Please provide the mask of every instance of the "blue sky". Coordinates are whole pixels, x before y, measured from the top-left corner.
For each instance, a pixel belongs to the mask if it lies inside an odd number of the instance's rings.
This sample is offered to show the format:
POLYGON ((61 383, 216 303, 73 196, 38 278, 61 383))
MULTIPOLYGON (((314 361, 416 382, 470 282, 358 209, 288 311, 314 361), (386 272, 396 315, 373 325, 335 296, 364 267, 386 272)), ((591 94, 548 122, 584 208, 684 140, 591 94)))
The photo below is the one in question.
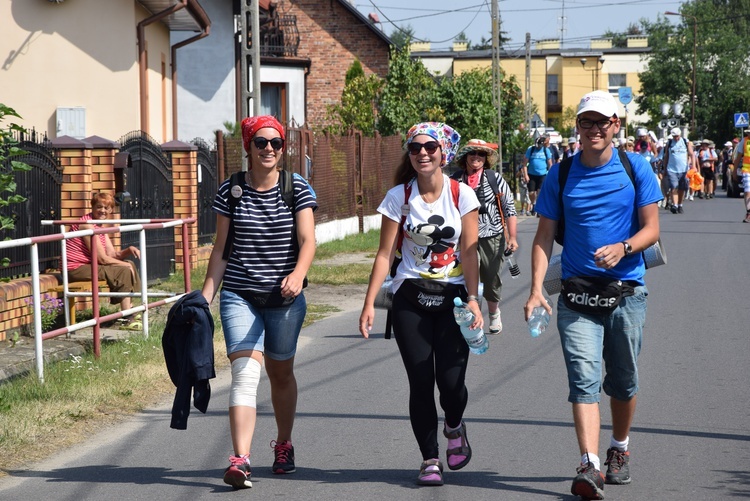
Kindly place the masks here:
MULTIPOLYGON (((588 46, 588 40, 602 35, 607 31, 625 31, 631 23, 636 23, 641 17, 655 21, 658 15, 668 10, 678 11, 682 1, 640 0, 618 1, 583 0, 501 0, 498 3, 503 30, 512 38, 506 48, 510 50, 523 47, 526 32, 530 33, 532 41, 539 39, 560 38, 561 17, 565 8, 565 33, 563 39, 565 47, 575 47, 588 46)), ((490 39, 491 23, 490 14, 491 0, 434 0, 423 2, 405 2, 401 0, 354 0, 355 6, 364 14, 377 13, 385 33, 391 35, 394 24, 400 26, 411 25, 417 38, 432 41, 432 49, 449 48, 456 35, 463 31, 471 42, 478 43, 484 37, 490 39)), ((673 23, 680 23, 680 17, 669 17, 673 23)))

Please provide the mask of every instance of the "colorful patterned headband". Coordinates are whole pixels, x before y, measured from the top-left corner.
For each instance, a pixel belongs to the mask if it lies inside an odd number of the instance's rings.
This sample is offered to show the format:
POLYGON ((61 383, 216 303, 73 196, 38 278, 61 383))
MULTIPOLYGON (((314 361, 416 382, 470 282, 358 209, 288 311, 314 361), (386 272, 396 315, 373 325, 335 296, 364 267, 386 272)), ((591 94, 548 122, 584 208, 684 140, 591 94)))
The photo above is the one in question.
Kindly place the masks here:
POLYGON ((407 137, 406 144, 411 143, 414 137, 418 135, 428 135, 440 143, 442 152, 442 166, 450 163, 456 154, 460 141, 460 134, 448 125, 440 122, 424 122, 412 126, 407 133, 407 137))

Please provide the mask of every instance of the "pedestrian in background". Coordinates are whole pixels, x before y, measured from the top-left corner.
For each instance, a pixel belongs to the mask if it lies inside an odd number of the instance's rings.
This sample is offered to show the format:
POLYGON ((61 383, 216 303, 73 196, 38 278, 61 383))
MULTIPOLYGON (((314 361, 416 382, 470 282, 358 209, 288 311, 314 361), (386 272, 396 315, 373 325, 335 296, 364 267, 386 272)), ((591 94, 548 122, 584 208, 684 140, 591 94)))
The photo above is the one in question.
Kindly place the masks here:
POLYGON ((489 317, 489 334, 499 334, 503 328, 499 303, 502 297, 502 284, 501 275, 503 268, 506 250, 512 253, 518 249, 516 230, 517 220, 514 197, 508 184, 502 175, 493 169, 497 163, 498 157, 497 151, 482 140, 472 139, 457 153, 455 163, 461 167, 454 178, 466 184, 473 189, 480 203, 478 215, 479 225, 479 238, 478 243, 480 280, 483 285, 483 296, 487 302, 489 317))
POLYGON ((536 213, 534 207, 540 189, 543 183, 549 169, 553 163, 552 153, 546 145, 548 138, 541 136, 535 140, 535 144, 529 147, 525 154, 526 161, 522 173, 523 178, 527 184, 529 196, 532 204, 531 215, 535 217, 536 213))
POLYGON ((224 482, 236 488, 252 488, 250 455, 257 417, 256 397, 264 359, 271 389, 271 399, 277 426, 277 439, 271 442, 275 458, 272 468, 273 474, 286 474, 296 472, 292 434, 297 402, 297 384, 294 372, 294 359, 299 335, 306 313, 306 303, 302 290, 315 253, 314 210, 318 207, 314 191, 302 177, 294 175, 292 184, 294 207, 288 207, 282 194, 280 165, 285 141, 284 127, 272 115, 245 118, 241 123, 243 146, 248 156, 249 170, 234 185, 231 179, 223 182, 219 188, 212 208, 217 214, 216 240, 210 257, 202 292, 209 305, 224 282, 220 294, 220 313, 228 357, 231 363, 232 379, 229 392, 229 421, 234 453, 224 474, 224 482))
POLYGON ((668 186, 671 192, 670 211, 674 214, 680 214, 684 213, 683 206, 683 202, 685 195, 689 188, 688 181, 686 176, 687 172, 694 164, 695 157, 693 145, 682 136, 682 131, 676 127, 671 130, 671 138, 666 142, 664 149, 663 164, 665 168, 668 181, 668 186))
POLYGON ((744 193, 744 205, 746 210, 746 214, 743 223, 750 223, 750 129, 745 129, 742 140, 739 141, 733 155, 733 162, 735 167, 734 172, 735 179, 741 180, 744 193))
POLYGON ((393 268, 393 302, 391 311, 394 333, 409 382, 409 414, 412 428, 423 459, 417 478, 418 485, 443 485, 443 464, 439 457, 438 436, 438 414, 433 393, 437 384, 440 404, 445 415, 443 433, 448 440, 446 460, 449 469, 456 470, 467 465, 472 455, 463 418, 468 400, 468 393, 465 383, 469 349, 453 316, 453 298, 461 297, 475 316, 470 329, 482 329, 483 321, 477 298, 479 278, 478 251, 478 199, 471 188, 444 175, 442 169, 455 155, 461 136, 446 124, 433 122, 415 124, 407 133, 405 152, 395 174, 395 186, 388 191, 378 210, 382 215, 380 243, 375 259, 359 323, 359 331, 367 339, 374 321, 374 300, 389 272, 393 268))
POLYGON ((523 174, 523 166, 519 164, 515 175, 518 181, 519 198, 521 203, 521 208, 520 215, 525 216, 531 216, 531 201, 529 197, 528 186, 527 182, 523 174))
POLYGON ((540 218, 532 249, 532 278, 531 293, 524 307, 527 320, 535 307, 542 306, 551 314, 551 309, 543 295, 543 282, 560 220, 565 217, 562 257, 562 289, 557 304, 557 323, 568 375, 569 394, 579 449, 580 463, 570 491, 586 499, 602 499, 604 483, 626 484, 631 482, 629 437, 639 385, 637 365, 646 313, 645 267, 642 252, 657 241, 659 234, 658 201, 662 197, 650 166, 639 155, 625 153, 632 167, 632 181, 611 142, 620 129, 616 102, 609 92, 595 91, 583 96, 577 109, 577 125, 583 150, 574 157, 562 195, 558 179, 560 168, 553 168, 540 193, 537 206, 540 218), (601 472, 599 453, 600 415, 599 405, 602 387, 610 398, 612 433, 605 463, 608 467, 605 477, 601 472), (585 297, 607 299, 592 304, 585 297), (602 379, 602 359, 606 376, 602 379))

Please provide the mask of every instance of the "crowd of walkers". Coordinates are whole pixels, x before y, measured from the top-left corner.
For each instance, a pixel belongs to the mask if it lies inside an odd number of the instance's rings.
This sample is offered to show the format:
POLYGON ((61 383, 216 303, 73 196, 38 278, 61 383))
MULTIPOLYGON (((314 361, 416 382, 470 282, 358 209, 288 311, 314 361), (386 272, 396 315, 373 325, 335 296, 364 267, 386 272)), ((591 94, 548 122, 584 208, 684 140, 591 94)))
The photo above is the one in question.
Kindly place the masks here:
MULTIPOLYGON (((516 173, 523 192, 520 214, 540 218, 531 251, 532 285, 524 310, 527 320, 537 307, 552 312, 541 288, 555 241, 562 244, 562 291, 557 301, 556 320, 566 367, 578 447, 571 492, 585 499, 602 499, 604 484, 630 484, 630 434, 639 385, 637 364, 646 316, 647 293, 643 252, 659 239, 659 206, 681 215, 684 200, 713 199, 716 188, 728 175, 730 164, 742 170, 748 223, 750 216, 750 133, 741 141, 727 141, 719 152, 712 141, 689 142, 676 127, 665 141, 640 128, 634 137, 617 140, 621 126, 613 96, 598 90, 581 97, 576 116, 577 137, 571 137, 559 151, 544 135, 527 151, 524 164, 516 173), (599 456, 601 391, 609 397, 613 425, 604 461, 599 456), (579 298, 601 298, 593 303, 579 298)), ((393 299, 388 315, 409 385, 408 412, 421 461, 416 478, 417 485, 442 486, 447 471, 465 468, 473 458, 465 418, 471 407, 465 382, 470 351, 453 316, 453 300, 458 297, 474 315, 469 329, 484 329, 480 300, 488 302, 489 334, 500 334, 503 259, 517 250, 515 197, 503 176, 497 174, 495 146, 474 138, 461 147, 461 134, 446 123, 422 122, 405 131, 405 149, 392 184, 377 210, 381 215, 380 241, 359 321, 359 333, 368 339, 376 317, 375 301, 383 287, 390 287, 393 299), (450 177, 444 169, 454 160, 459 169, 450 177), (440 430, 446 440, 444 461, 439 446, 440 430)), ((298 395, 293 362, 306 307, 303 291, 315 251, 314 230, 315 192, 302 177, 287 175, 278 167, 285 145, 285 127, 271 116, 259 116, 242 121, 243 144, 249 160, 249 170, 222 183, 212 206, 218 217, 216 239, 199 301, 206 307, 220 293, 220 312, 232 374, 229 402, 229 428, 233 449, 223 480, 235 489, 252 487, 251 449, 257 416, 256 397, 263 364, 269 377, 277 435, 271 443, 275 457, 271 473, 285 475, 296 471, 292 435, 298 395)))

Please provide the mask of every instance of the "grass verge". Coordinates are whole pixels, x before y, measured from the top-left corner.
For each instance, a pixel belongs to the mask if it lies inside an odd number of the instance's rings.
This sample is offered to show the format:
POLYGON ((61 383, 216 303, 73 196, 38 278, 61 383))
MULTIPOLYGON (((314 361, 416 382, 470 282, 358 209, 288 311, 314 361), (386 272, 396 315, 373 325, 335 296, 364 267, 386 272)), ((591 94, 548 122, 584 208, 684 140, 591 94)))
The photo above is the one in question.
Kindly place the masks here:
MULTIPOLYGON (((157 403, 173 393, 174 389, 166 371, 161 344, 161 335, 164 329, 169 305, 149 311, 149 338, 136 333, 124 340, 103 344, 99 360, 90 352, 58 362, 45 365, 45 383, 40 383, 34 372, 0 385, 0 473, 43 458, 63 448, 86 439, 95 430, 114 424, 132 414, 157 403)), ((372 264, 319 265, 314 262, 309 274, 310 283, 335 285, 367 282, 372 264)), ((378 232, 369 232, 318 246, 316 253, 316 262, 342 254, 359 253, 374 255, 378 245, 378 232)), ((218 301, 214 301, 212 308, 216 325, 214 344, 217 371, 228 365, 218 312, 218 301)), ((334 305, 309 304, 305 326, 339 310, 334 305)), ((179 292, 183 291, 182 274, 176 274, 151 286, 162 291, 179 292)), ((193 288, 201 287, 206 267, 193 270, 191 276, 193 288)), ((92 317, 90 312, 81 312, 79 320, 92 317)), ((103 314, 114 311, 110 306, 104 305, 103 314)))

